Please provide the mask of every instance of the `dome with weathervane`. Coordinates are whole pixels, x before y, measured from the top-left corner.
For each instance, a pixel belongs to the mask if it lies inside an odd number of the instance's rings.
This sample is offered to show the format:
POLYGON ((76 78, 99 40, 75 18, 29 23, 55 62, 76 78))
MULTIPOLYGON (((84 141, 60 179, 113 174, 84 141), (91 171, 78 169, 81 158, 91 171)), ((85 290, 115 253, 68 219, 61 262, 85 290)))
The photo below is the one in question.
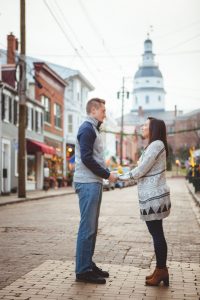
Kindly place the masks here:
POLYGON ((165 91, 163 85, 163 78, 162 74, 154 60, 155 55, 152 51, 152 42, 148 37, 144 43, 144 48, 143 59, 142 63, 139 68, 135 74, 134 79, 134 87, 133 92, 134 100, 133 107, 132 111, 138 111, 140 106, 144 111, 161 110, 161 111, 165 110, 165 101, 164 103, 165 91))

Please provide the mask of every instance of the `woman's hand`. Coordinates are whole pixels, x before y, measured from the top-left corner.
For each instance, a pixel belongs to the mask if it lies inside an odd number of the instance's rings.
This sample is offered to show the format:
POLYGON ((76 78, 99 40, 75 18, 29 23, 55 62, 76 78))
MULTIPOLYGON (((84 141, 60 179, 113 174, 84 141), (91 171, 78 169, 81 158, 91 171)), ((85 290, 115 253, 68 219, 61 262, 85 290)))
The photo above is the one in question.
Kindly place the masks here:
POLYGON ((118 180, 123 181, 125 181, 130 180, 131 176, 130 178, 130 173, 125 173, 127 174, 118 175, 118 180))

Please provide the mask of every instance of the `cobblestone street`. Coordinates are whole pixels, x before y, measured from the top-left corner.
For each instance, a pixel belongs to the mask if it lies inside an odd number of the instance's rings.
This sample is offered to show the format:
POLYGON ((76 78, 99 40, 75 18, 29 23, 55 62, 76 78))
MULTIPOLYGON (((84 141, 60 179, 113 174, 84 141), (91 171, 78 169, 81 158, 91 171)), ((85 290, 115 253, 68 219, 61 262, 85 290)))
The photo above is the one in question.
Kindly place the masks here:
POLYGON ((170 287, 146 287, 143 279, 155 267, 155 260, 151 238, 144 222, 140 220, 137 196, 137 186, 103 193, 103 197, 95 255, 95 261, 99 266, 109 270, 110 276, 106 285, 100 286, 74 282, 74 262, 76 238, 79 220, 79 211, 77 198, 75 194, 9 205, 0 207, 0 299, 106 299, 200 299, 200 228, 199 219, 200 211, 189 193, 184 179, 167 179, 171 190, 172 210, 170 216, 164 220, 165 235, 168 242, 168 262, 170 277, 170 287))

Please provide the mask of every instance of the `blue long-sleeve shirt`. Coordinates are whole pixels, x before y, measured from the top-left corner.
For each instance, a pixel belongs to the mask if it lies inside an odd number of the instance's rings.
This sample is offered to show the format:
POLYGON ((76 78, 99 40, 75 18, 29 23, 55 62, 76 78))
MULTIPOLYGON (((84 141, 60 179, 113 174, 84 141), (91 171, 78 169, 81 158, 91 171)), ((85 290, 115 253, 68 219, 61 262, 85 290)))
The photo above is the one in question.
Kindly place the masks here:
POLYGON ((80 126, 77 136, 77 141, 75 151, 75 167, 74 182, 93 182, 98 181, 102 182, 102 178, 108 178, 110 174, 109 170, 106 168, 104 159, 103 154, 103 147, 101 137, 98 129, 99 125, 98 121, 94 118, 88 117, 86 121, 80 126))

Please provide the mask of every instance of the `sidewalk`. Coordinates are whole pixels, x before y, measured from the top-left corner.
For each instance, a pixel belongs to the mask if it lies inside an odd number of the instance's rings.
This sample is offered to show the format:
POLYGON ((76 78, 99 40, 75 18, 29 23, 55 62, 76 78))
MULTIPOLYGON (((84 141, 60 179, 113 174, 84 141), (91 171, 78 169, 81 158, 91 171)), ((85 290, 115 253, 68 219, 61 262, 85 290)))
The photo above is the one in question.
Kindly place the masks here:
POLYGON ((94 257, 94 261, 102 268, 109 271, 110 275, 105 285, 86 284, 75 281, 74 269, 76 238, 79 220, 79 211, 77 197, 73 195, 69 195, 67 203, 65 197, 58 197, 55 202, 50 199, 40 202, 36 206, 34 202, 22 205, 4 206, 0 211, 0 261, 1 265, 0 280, 5 282, 0 291, 0 299, 15 300, 40 300, 44 299, 53 300, 126 300, 130 299, 137 300, 200 300, 200 259, 199 252, 200 208, 192 198, 188 190, 191 186, 182 178, 170 178, 168 182, 171 191, 172 209, 170 216, 164 220, 165 233, 168 243, 168 263, 170 278, 170 286, 165 288, 162 284, 158 287, 150 287, 145 285, 145 276, 153 271, 155 267, 155 258, 152 241, 144 223, 139 219, 138 208, 137 187, 124 188, 104 193, 101 210, 97 243, 94 257))
POLYGON ((41 190, 31 191, 27 191, 26 196, 26 198, 18 198, 18 196, 17 194, 13 194, 6 196, 0 196, 0 206, 6 205, 19 203, 28 201, 37 200, 48 198, 56 197, 58 196, 74 194, 75 192, 73 188, 71 187, 62 187, 64 188, 50 189, 47 191, 41 190))

